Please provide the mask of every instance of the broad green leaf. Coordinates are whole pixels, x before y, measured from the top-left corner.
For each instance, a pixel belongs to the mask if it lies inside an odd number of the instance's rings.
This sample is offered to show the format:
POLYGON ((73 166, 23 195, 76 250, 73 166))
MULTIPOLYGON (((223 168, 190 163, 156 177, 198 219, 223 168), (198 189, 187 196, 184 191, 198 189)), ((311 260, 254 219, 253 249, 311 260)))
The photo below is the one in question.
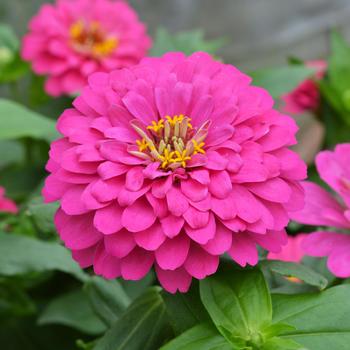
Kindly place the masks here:
POLYGON ((54 219, 54 215, 59 206, 59 203, 48 203, 50 204, 43 203, 43 197, 36 197, 32 199, 28 205, 28 208, 26 212, 28 216, 32 217, 36 224, 38 228, 44 232, 55 232, 55 227, 53 219, 54 219))
POLYGON ((273 315, 274 321, 286 323, 297 329, 286 332, 282 337, 287 339, 291 339, 301 344, 310 350, 347 350, 350 343, 350 285, 342 285, 317 293, 313 293, 298 295, 281 295, 277 294, 272 296, 273 304, 273 315))
POLYGON ((0 275, 10 276, 32 272, 40 272, 54 270, 61 271, 70 274, 83 281, 87 280, 87 276, 73 260, 69 251, 58 243, 46 242, 31 238, 15 234, 3 233, 0 232, 0 275))
POLYGON ((155 41, 150 53, 150 56, 160 56, 168 52, 175 51, 179 51, 183 52, 188 55, 194 52, 199 51, 204 51, 210 54, 215 54, 218 49, 222 47, 225 43, 227 39, 217 39, 208 41, 204 39, 204 33, 200 30, 196 30, 171 34, 163 28, 157 30, 155 41))
POLYGON ((149 287, 154 284, 155 280, 155 275, 153 271, 151 270, 145 277, 140 280, 136 281, 119 279, 119 283, 120 283, 125 292, 131 300, 133 300, 138 297, 145 292, 148 288, 149 287))
POLYGON ((74 328, 88 334, 95 335, 101 334, 106 330, 106 326, 94 312, 85 293, 81 290, 76 290, 63 295, 62 295, 57 298, 52 300, 39 317, 38 322, 39 325, 55 324, 59 324, 74 328))
POLYGON ((262 261, 260 265, 264 268, 266 268, 276 273, 289 277, 295 277, 301 280, 310 285, 318 287, 319 289, 323 289, 327 287, 328 282, 326 278, 320 274, 314 271, 310 268, 304 265, 291 262, 280 261, 276 260, 266 260, 262 261))
POLYGON ((277 337, 269 339, 266 343, 265 343, 261 349, 262 350, 308 350, 308 349, 294 341, 290 339, 286 339, 277 337))
MULTIPOLYGON (((16 51, 19 47, 19 41, 14 32, 11 28, 5 25, 0 24, 0 48, 7 48, 11 50, 12 51, 16 51)), ((1 63, 1 58, 0 61, 1 63)))
POLYGON ((96 313, 106 325, 110 326, 119 318, 123 311, 127 308, 130 303, 130 300, 128 296, 125 292, 120 284, 117 280, 106 280, 98 276, 94 276, 87 281, 84 288, 88 296, 92 306, 96 313))
POLYGON ((232 344, 243 345, 250 342, 257 344, 261 343, 261 330, 271 324, 272 316, 272 311, 270 295, 262 272, 257 269, 252 270, 240 270, 217 274, 200 282, 200 293, 202 301, 217 328, 232 344), (238 338, 245 339, 242 343, 238 338))
POLYGON ((262 87, 269 91, 273 98, 277 98, 291 91, 301 82, 309 77, 314 73, 313 69, 300 65, 290 65, 288 66, 284 66, 272 68, 258 70, 249 72, 249 74, 253 79, 253 85, 257 86, 262 87))
POLYGON ((165 339, 169 339, 170 329, 167 322, 165 306, 159 292, 159 288, 152 288, 143 295, 136 299, 128 308, 123 315, 97 343, 94 350, 151 350, 158 349, 164 343, 165 339))
POLYGON ((169 318, 172 325, 176 334, 180 334, 199 323, 203 322, 210 321, 209 315, 208 314, 200 300, 198 284, 194 283, 193 284, 189 292, 185 293, 170 294, 164 291, 163 290, 162 296, 164 300, 169 318))
POLYGON ((24 150, 20 143, 16 141, 10 140, 6 140, 4 141, 0 141, 0 169, 2 169, 9 165, 14 163, 18 163, 22 161, 24 156, 24 150))
POLYGON ((238 349, 231 346, 224 337, 221 336, 215 328, 214 326, 207 324, 200 324, 195 326, 171 341, 161 348, 160 350, 233 350, 238 349))
POLYGON ((39 114, 28 109, 12 101, 4 99, 0 99, 0 140, 5 140, 25 137, 29 137, 39 139, 43 139, 49 141, 49 142, 58 137, 58 134, 55 129, 55 123, 54 121, 44 117, 39 114))

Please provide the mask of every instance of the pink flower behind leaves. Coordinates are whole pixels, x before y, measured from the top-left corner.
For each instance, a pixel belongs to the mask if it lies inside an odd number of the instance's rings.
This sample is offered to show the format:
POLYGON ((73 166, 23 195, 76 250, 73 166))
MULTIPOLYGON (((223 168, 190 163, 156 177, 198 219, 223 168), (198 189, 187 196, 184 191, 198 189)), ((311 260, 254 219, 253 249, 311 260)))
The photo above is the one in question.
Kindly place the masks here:
POLYGON ((296 236, 288 236, 288 243, 284 246, 283 247, 281 251, 276 253, 270 251, 267 257, 270 260, 279 260, 289 262, 293 262, 297 263, 301 262, 302 258, 304 257, 305 253, 303 250, 301 245, 306 235, 304 234, 300 234, 296 236))
POLYGON ((250 85, 251 79, 232 66, 215 61, 208 54, 199 52, 187 57, 181 53, 170 53, 158 58, 144 58, 139 65, 110 73, 96 73, 89 78, 89 84, 74 102, 74 107, 64 112, 58 122, 58 129, 64 137, 52 143, 47 170, 51 173, 46 181, 44 192, 46 201, 60 201, 61 206, 56 215, 55 221, 61 238, 83 268, 93 264, 94 272, 107 278, 142 279, 153 265, 163 287, 170 292, 187 291, 193 278, 202 279, 218 270, 219 256, 227 252, 240 266, 257 264, 258 258, 257 245, 277 253, 287 241, 285 227, 289 220, 289 212, 299 210, 304 204, 304 193, 298 181, 306 177, 306 166, 296 153, 287 148, 296 143, 295 134, 298 128, 293 120, 272 109, 273 100, 265 90, 250 85))
POLYGON ((328 256, 328 269, 335 275, 339 277, 350 277, 350 236, 349 232, 350 226, 350 143, 337 145, 334 151, 324 151, 319 153, 316 159, 316 165, 320 176, 339 196, 339 198, 331 195, 329 192, 314 183, 308 182, 303 183, 306 197, 306 201, 304 209, 292 214, 292 218, 299 222, 310 225, 325 226, 334 228, 328 231, 319 231, 308 235, 303 241, 302 246, 306 254, 317 257, 328 256), (336 231, 338 228, 340 232, 336 231))
POLYGON ((87 77, 91 74, 98 71, 108 72, 115 69, 131 66, 139 62, 146 54, 151 44, 151 40, 146 33, 145 26, 138 19, 134 10, 125 1, 99 0, 57 0, 54 5, 48 4, 43 5, 38 13, 31 21, 29 27, 29 33, 24 37, 22 49, 22 58, 32 63, 32 67, 35 73, 48 76, 45 86, 46 92, 53 96, 76 93, 80 91, 87 83, 87 77))
POLYGON ((0 212, 18 213, 18 209, 15 203, 11 200, 5 197, 5 190, 4 188, 0 186, 0 212))
POLYGON ((318 108, 319 104, 320 96, 318 87, 316 81, 322 79, 324 75, 327 68, 327 63, 322 60, 317 61, 308 61, 304 64, 308 67, 313 68, 317 71, 316 72, 314 78, 305 80, 298 85, 294 90, 287 94, 282 97, 282 100, 285 104, 283 109, 286 113, 295 114, 300 114, 306 111, 314 111, 318 108))

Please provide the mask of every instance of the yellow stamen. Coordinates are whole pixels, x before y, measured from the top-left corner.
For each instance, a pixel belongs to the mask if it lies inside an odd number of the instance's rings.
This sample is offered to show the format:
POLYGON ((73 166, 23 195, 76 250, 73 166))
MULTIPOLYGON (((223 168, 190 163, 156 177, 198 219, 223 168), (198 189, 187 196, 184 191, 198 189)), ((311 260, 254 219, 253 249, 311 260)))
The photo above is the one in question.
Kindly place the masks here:
POLYGON ((164 128, 164 120, 162 119, 161 118, 158 122, 152 121, 152 125, 148 126, 147 127, 148 130, 152 130, 157 133, 162 129, 164 128))
POLYGON ((160 160, 162 161, 161 167, 164 168, 166 168, 170 163, 174 162, 174 158, 173 160, 174 154, 176 152, 168 152, 170 151, 166 148, 165 148, 162 156, 160 156, 160 160))
POLYGON ((146 150, 147 150, 148 146, 148 144, 146 140, 146 139, 143 138, 142 140, 136 140, 136 145, 137 143, 140 152, 142 152, 146 150))
POLYGON ((204 147, 205 143, 206 142, 202 142, 198 143, 195 139, 192 139, 193 147, 194 145, 194 150, 193 154, 202 153, 200 154, 205 154, 205 152, 202 148, 204 147))
POLYGON ((92 48, 92 53, 97 56, 106 56, 113 52, 113 51, 117 46, 118 42, 116 38, 111 37, 99 43, 95 43, 92 48))
POLYGON ((70 27, 70 37, 73 39, 79 39, 79 38, 82 34, 84 30, 84 25, 83 21, 80 20, 76 22, 70 27))
POLYGON ((181 164, 181 166, 185 168, 186 166, 186 161, 191 160, 191 157, 186 155, 188 154, 187 153, 185 149, 182 153, 175 151, 176 157, 178 157, 174 159, 174 162, 177 162, 181 164))

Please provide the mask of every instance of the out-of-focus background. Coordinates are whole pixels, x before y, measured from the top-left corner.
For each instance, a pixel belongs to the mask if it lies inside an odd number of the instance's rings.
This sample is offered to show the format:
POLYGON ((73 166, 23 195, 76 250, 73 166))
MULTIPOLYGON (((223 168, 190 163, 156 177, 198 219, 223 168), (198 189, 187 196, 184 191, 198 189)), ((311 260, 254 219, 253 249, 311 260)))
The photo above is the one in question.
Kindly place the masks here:
MULTIPOLYGON (((229 43, 220 52, 225 60, 234 63, 243 69, 253 69, 284 62, 286 57, 291 54, 306 59, 311 59, 321 57, 327 54, 329 28, 337 27, 350 34, 350 24, 348 20, 350 13, 350 0, 345 0, 130 0, 131 5, 138 11, 142 20, 146 22, 149 26, 152 35, 157 27, 162 26, 172 32, 197 28, 203 28, 208 38, 226 37, 229 43)), ((37 11, 44 0, 0 0, 0 20, 5 23, 14 26, 19 35, 24 35, 28 21, 37 11)))

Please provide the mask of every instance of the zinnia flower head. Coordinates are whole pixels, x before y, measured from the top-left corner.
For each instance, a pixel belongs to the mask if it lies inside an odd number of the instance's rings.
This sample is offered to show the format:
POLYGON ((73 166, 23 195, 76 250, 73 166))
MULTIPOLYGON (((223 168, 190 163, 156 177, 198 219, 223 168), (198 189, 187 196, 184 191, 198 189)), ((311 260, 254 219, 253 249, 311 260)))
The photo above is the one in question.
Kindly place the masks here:
POLYGON ((307 236, 304 234, 299 234, 296 236, 288 236, 288 243, 284 246, 283 246, 281 251, 276 253, 277 252, 269 252, 268 256, 266 257, 270 260, 279 260, 289 262, 293 262, 297 263, 301 262, 303 257, 306 255, 301 245, 303 240, 307 236))
POLYGON ((18 209, 15 203, 11 200, 5 197, 5 190, 4 188, 0 186, 0 212, 18 213, 18 209))
POLYGON ((318 185, 310 182, 304 182, 303 186, 305 190, 305 206, 303 210, 293 213, 292 218, 297 221, 309 225, 326 226, 334 228, 328 230, 315 232, 308 235, 304 240, 302 244, 303 250, 309 255, 317 257, 328 257, 327 265, 330 271, 338 277, 350 277, 350 237, 349 233, 350 225, 350 143, 337 145, 334 151, 326 151, 320 152, 316 158, 316 164, 318 172, 322 180, 326 182, 339 196, 334 196, 330 193, 318 185))
POLYGON ((45 86, 46 93, 55 96, 79 92, 87 83, 87 77, 92 73, 98 71, 108 72, 115 69, 131 66, 139 62, 146 54, 152 42, 146 33, 144 24, 140 23, 134 10, 125 1, 101 0, 57 0, 54 5, 46 4, 42 6, 39 12, 31 21, 29 26, 30 32, 24 37, 22 51, 22 58, 33 63, 32 67, 35 73, 48 76, 45 86))
POLYGON ((307 79, 302 82, 292 91, 282 97, 282 100, 285 104, 283 108, 284 112, 292 114, 299 114, 303 113, 307 111, 315 111, 319 107, 320 97, 319 89, 316 81, 322 79, 326 71, 327 67, 327 62, 322 60, 318 60, 316 61, 307 61, 305 64, 307 67, 316 69, 315 76, 311 79, 307 79))
POLYGON ((199 52, 187 57, 181 53, 169 53, 160 58, 144 58, 139 65, 109 73, 96 73, 89 78, 89 84, 74 102, 74 108, 65 111, 58 121, 58 129, 64 137, 52 143, 47 168, 51 174, 47 179, 44 191, 46 201, 60 200, 61 204, 55 219, 60 236, 82 267, 93 265, 95 272, 107 278, 121 277, 135 281, 145 276, 153 265, 162 286, 170 292, 187 291, 193 278, 202 279, 218 270, 219 256, 227 252, 240 266, 257 264, 258 258, 257 245, 276 253, 288 240, 284 229, 289 219, 288 213, 303 206, 303 191, 298 182, 306 177, 306 166, 296 154, 286 147, 295 144, 296 124, 292 119, 272 109, 273 100, 265 90, 250 85, 251 79, 232 66, 215 61, 208 54, 199 52))

